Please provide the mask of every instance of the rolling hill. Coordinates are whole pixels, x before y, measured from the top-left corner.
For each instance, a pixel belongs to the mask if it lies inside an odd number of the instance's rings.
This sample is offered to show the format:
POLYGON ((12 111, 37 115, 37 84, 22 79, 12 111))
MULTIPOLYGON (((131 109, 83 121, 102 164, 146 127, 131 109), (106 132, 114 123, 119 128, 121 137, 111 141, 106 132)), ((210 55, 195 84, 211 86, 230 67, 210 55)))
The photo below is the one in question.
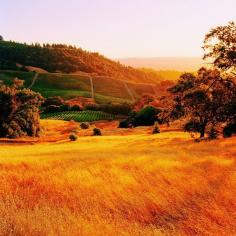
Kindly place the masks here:
POLYGON ((8 41, 0 41, 0 69, 21 70, 28 70, 29 67, 37 67, 52 73, 58 72, 65 73, 75 73, 80 72, 89 73, 98 76, 106 76, 121 80, 145 83, 154 83, 160 79, 155 73, 141 71, 141 70, 132 68, 132 67, 123 65, 118 62, 113 61, 97 53, 89 52, 76 47, 59 44, 45 44, 41 46, 40 44, 34 44, 30 45, 8 41))
POLYGON ((0 78, 4 83, 9 84, 16 77, 25 81, 25 87, 41 93, 44 97, 56 96, 60 96, 66 99, 71 99, 77 97, 83 97, 94 98, 96 103, 113 103, 134 102, 145 94, 164 95, 168 84, 162 81, 171 78, 170 74, 159 74, 152 70, 136 69, 129 66, 125 66, 118 62, 113 61, 97 53, 88 52, 76 47, 59 44, 55 44, 51 45, 47 44, 42 45, 36 44, 29 45, 8 41, 0 41, 0 78))
POLYGON ((116 79, 112 77, 104 76, 99 76, 83 73, 72 74, 56 73, 41 73, 29 72, 6 70, 0 70, 0 80, 4 81, 5 84, 11 84, 14 78, 18 78, 25 81, 24 84, 26 88, 30 88, 35 91, 39 92, 45 97, 56 96, 60 96, 66 99, 74 98, 79 96, 92 98, 91 85, 93 86, 95 102, 99 103, 122 103, 127 102, 131 103, 140 98, 144 94, 151 94, 162 95, 165 93, 166 84, 162 82, 156 83, 138 83, 130 81, 120 80, 116 79))

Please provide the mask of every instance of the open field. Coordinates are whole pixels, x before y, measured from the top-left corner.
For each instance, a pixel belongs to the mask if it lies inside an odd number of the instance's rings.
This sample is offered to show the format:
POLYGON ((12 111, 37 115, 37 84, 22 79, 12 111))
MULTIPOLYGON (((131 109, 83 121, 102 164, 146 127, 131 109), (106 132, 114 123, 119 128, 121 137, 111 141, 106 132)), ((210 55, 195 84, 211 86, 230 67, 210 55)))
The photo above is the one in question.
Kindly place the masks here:
POLYGON ((235 148, 236 138, 197 143, 193 142, 186 133, 178 132, 166 132, 156 135, 149 135, 150 129, 144 128, 112 131, 115 124, 111 122, 106 126, 111 130, 109 134, 104 123, 96 124, 109 136, 95 137, 81 137, 75 142, 70 142, 65 139, 69 133, 77 124, 73 122, 52 121, 43 121, 42 125, 47 127, 46 134, 48 138, 44 137, 40 142, 34 145, 25 144, 12 146, 6 143, 1 143, 0 154, 0 235, 84 235, 88 236, 93 235, 135 235, 236 235, 236 152, 235 148), (50 141, 56 130, 60 135, 55 143, 46 143, 42 141, 50 141))

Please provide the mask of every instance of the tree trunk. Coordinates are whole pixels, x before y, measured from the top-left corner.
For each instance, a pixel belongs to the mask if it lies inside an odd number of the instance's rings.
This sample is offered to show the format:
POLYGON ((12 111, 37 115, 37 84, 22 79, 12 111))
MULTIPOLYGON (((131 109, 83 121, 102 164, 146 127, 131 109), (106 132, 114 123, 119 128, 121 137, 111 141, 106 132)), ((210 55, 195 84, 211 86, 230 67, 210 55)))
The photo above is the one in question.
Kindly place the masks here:
POLYGON ((204 138, 205 134, 206 126, 206 124, 203 124, 200 131, 200 138, 204 138))
POLYGON ((205 134, 205 131, 202 130, 200 133, 200 138, 204 138, 205 134))

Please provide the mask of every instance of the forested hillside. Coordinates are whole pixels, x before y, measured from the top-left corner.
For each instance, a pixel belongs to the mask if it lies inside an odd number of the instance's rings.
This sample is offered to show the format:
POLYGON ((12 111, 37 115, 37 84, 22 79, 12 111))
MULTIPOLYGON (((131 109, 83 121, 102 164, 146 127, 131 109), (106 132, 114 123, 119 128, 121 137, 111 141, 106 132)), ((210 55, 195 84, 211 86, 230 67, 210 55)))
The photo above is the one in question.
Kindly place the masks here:
POLYGON ((138 82, 155 82, 159 80, 159 76, 154 73, 142 71, 128 66, 125 66, 119 63, 106 58, 100 54, 86 51, 76 47, 59 44, 42 44, 44 45, 36 44, 29 45, 8 41, 1 40, 0 43, 0 69, 21 70, 27 70, 26 66, 38 67, 50 72, 75 73, 79 71, 81 72, 92 73, 99 76, 108 76, 123 80, 138 82))

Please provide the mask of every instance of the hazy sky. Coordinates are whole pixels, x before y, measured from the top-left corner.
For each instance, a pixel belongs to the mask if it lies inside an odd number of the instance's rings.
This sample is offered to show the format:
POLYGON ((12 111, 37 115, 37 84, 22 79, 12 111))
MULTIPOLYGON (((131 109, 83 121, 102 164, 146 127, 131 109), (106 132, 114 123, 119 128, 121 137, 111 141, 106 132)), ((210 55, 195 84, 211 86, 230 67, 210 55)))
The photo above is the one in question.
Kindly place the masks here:
POLYGON ((7 40, 11 40, 23 42, 54 42, 72 44, 83 48, 90 51, 97 51, 111 58, 126 57, 190 56, 202 56, 202 50, 201 48, 205 33, 209 32, 209 29, 218 25, 225 24, 229 21, 236 21, 236 0, 0 0, 0 34, 7 40))

